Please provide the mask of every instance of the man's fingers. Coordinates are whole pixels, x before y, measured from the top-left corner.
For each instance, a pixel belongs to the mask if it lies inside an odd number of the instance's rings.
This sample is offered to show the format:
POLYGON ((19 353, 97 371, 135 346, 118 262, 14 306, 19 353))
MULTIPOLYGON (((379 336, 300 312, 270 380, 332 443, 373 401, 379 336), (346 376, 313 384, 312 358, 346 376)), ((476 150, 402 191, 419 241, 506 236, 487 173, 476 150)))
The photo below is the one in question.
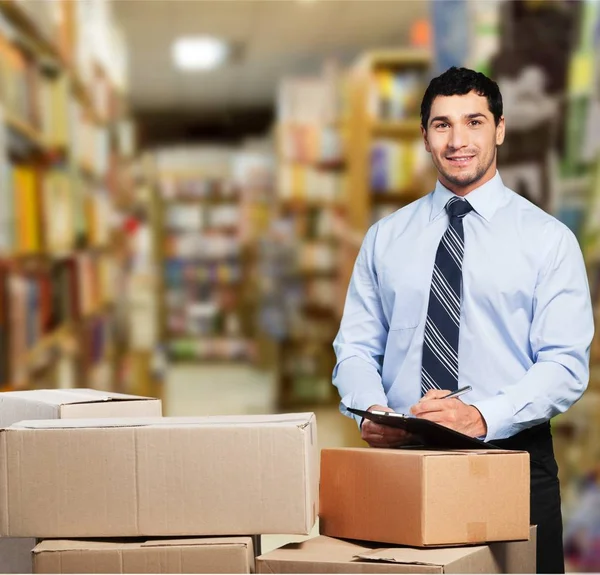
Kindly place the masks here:
POLYGON ((425 419, 453 429, 456 427, 456 412, 452 411, 439 411, 437 412, 432 412, 424 414, 420 418, 425 419))
POLYGON ((363 434, 375 435, 389 437, 402 437, 407 434, 405 430, 400 429, 382 425, 371 422, 367 420, 363 424, 362 428, 363 434))
POLYGON ((385 443, 387 445, 403 441, 410 435, 406 433, 398 434, 382 434, 366 433, 362 435, 362 439, 368 443, 370 443, 373 441, 385 443))
POLYGON ((380 425, 372 423, 368 425, 364 422, 361 435, 363 440, 367 442, 372 447, 392 447, 405 443, 410 436, 410 434, 403 430, 380 425))
POLYGON ((418 403, 412 406, 410 411, 413 415, 420 416, 426 413, 453 410, 457 408, 454 402, 461 400, 452 398, 450 399, 433 399, 418 403))
POLYGON ((420 400, 420 402, 443 398, 452 392, 448 390, 444 390, 432 389, 427 392, 420 400))

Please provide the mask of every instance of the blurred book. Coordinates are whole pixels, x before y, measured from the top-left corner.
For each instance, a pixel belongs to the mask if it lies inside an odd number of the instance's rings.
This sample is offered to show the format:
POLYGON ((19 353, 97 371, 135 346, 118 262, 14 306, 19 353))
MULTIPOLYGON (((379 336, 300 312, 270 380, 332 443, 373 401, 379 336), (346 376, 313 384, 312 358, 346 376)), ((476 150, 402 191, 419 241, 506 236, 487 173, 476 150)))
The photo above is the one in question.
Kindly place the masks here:
POLYGON ((242 338, 178 338, 170 341, 167 347, 167 353, 172 360, 179 361, 196 361, 200 360, 211 361, 251 360, 255 354, 254 343, 242 338))
POLYGON ((282 125, 281 130, 281 154, 284 161, 308 164, 312 164, 316 167, 329 167, 342 166, 345 157, 345 153, 341 131, 338 126, 320 125, 316 123, 282 125))
POLYGON ((404 191, 417 188, 419 175, 423 173, 428 165, 428 155, 420 138, 412 141, 387 139, 377 139, 372 142, 370 154, 370 184, 372 192, 398 194, 404 191))
POLYGON ((16 240, 15 251, 20 254, 35 254, 40 252, 42 243, 41 242, 40 177, 39 169, 24 165, 15 165, 12 169, 13 199, 15 210, 15 218, 18 223, 16 227, 16 240))
POLYGON ((324 170, 299 164, 281 164, 278 169, 278 195, 281 200, 304 201, 319 203, 333 203, 343 201, 346 193, 347 177, 345 173, 324 170))
POLYGON ((73 187, 70 173, 60 169, 52 169, 47 172, 43 182, 43 226, 45 230, 45 244, 47 251, 56 254, 67 253, 73 250, 75 237, 74 206, 73 187))
POLYGON ((397 71, 389 69, 378 69, 373 72, 369 87, 368 107, 370 116, 374 119, 382 121, 394 121, 418 118, 420 113, 420 105, 423 94, 427 85, 425 73, 417 70, 407 70, 397 71))

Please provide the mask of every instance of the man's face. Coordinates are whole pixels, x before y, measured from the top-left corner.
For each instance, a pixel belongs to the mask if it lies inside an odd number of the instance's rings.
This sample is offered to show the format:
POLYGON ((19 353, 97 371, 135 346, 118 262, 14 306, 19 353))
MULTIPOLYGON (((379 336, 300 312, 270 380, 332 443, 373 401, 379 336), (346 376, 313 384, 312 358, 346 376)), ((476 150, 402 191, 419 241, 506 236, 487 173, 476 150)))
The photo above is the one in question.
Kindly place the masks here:
POLYGON ((504 141, 504 117, 496 126, 486 98, 470 91, 467 95, 437 96, 432 103, 430 116, 426 131, 422 128, 426 150, 431 154, 433 162, 439 173, 441 183, 456 193, 464 195, 493 177, 496 170, 496 147, 504 141))

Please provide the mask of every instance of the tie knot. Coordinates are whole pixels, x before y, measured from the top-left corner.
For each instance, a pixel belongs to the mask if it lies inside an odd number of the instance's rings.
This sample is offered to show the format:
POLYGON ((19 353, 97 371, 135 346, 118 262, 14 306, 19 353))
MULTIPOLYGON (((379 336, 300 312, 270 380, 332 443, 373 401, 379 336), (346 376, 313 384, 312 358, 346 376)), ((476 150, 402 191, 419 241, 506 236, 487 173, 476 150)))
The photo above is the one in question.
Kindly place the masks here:
POLYGON ((451 218, 456 217, 462 218, 469 212, 473 209, 469 202, 455 197, 450 199, 446 205, 446 209, 448 213, 451 218))

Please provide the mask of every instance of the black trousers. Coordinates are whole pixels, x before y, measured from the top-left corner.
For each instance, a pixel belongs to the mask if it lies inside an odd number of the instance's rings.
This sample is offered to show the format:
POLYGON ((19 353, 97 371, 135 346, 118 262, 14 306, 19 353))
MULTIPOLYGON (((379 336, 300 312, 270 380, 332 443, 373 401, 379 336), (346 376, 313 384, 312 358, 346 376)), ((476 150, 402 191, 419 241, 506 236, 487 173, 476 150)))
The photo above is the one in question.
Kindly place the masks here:
POLYGON ((549 423, 545 423, 526 430, 510 438, 493 442, 493 444, 506 449, 524 450, 530 452, 531 482, 531 498, 530 509, 531 525, 537 525, 537 573, 564 573, 563 534, 560 493, 558 475, 558 468, 554 455, 552 437, 549 423))

